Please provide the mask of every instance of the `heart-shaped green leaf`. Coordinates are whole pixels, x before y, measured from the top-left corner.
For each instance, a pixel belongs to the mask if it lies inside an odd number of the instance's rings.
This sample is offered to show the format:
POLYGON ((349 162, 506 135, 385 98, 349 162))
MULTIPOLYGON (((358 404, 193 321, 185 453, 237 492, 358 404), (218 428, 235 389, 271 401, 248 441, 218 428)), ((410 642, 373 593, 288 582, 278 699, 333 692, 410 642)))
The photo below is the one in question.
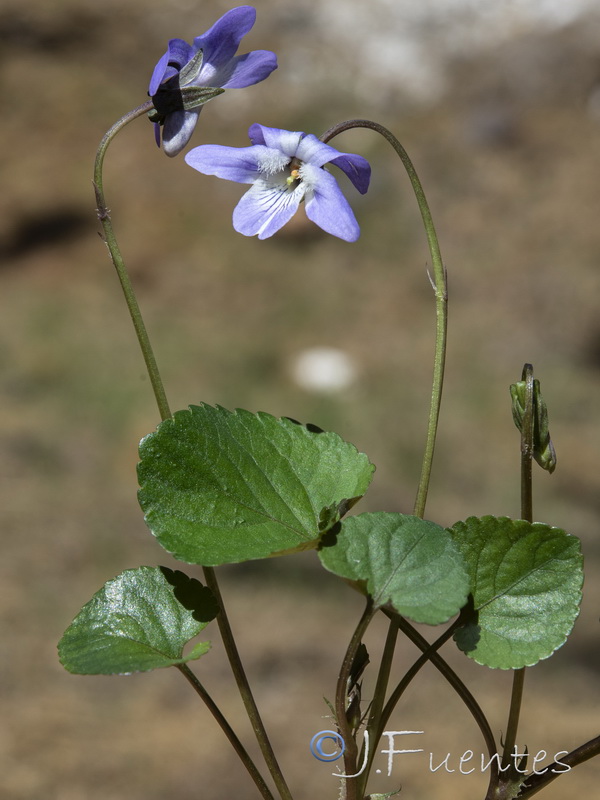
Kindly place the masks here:
POLYGON ((218 612, 216 600, 208 588, 181 572, 162 567, 141 567, 126 571, 104 585, 82 609, 64 634, 59 644, 59 660, 68 671, 78 674, 126 674, 171 666, 199 658, 210 649, 210 642, 199 643, 184 657, 183 650, 185 644, 200 633, 218 612))
POLYGON ((389 604, 399 613, 417 622, 441 624, 457 613, 466 602, 469 593, 468 578, 460 553, 446 530, 437 524, 416 517, 394 513, 377 512, 361 514, 344 522, 334 544, 327 546, 325 540, 319 554, 324 567, 335 574, 363 585, 377 608, 389 604))
POLYGON ((141 442, 138 471, 140 486, 139 499, 147 524, 162 546, 180 560, 210 566, 272 556, 315 547, 324 531, 332 527, 365 492, 370 482, 374 468, 365 455, 333 433, 315 432, 287 418, 279 419, 264 413, 254 414, 239 409, 234 412, 203 404, 174 414, 141 442))
POLYGON ((458 647, 477 662, 493 668, 514 669, 532 665, 549 656, 565 642, 579 612, 583 579, 582 559, 579 540, 562 530, 539 523, 487 516, 456 523, 450 530, 465 559, 470 574, 475 613, 473 619, 454 634, 458 647))

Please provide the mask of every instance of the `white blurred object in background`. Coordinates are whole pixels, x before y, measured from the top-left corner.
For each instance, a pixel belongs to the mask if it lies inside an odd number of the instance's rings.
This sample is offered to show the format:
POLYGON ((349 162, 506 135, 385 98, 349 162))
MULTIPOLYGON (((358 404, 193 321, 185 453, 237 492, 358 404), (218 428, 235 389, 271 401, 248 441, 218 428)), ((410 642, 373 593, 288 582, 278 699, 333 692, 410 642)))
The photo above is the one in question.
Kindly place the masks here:
POLYGON ((308 391, 326 393, 334 393, 345 389, 354 383, 359 373, 354 359, 345 352, 337 348, 321 346, 304 350, 294 359, 291 370, 294 381, 302 388, 308 391))

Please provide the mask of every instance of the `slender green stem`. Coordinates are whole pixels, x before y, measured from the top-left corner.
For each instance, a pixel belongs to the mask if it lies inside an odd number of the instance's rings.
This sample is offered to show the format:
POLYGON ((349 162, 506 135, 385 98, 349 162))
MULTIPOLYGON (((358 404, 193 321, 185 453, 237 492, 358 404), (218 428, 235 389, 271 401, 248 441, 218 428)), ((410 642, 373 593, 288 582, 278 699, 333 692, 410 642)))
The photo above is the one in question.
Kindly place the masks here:
MULTIPOLYGON (((453 635, 454 632, 463 622, 458 618, 441 636, 426 649, 405 674, 393 691, 383 709, 373 709, 367 729, 369 736, 368 742, 378 742, 383 734, 391 715, 404 692, 420 670, 449 638, 453 635)), ((366 786, 376 752, 375 747, 371 747, 368 754, 365 769, 361 776, 361 792, 365 794, 366 786)), ((390 620, 390 626, 388 634, 393 630, 398 632, 398 623, 394 620, 390 620)), ((361 752, 358 762, 362 764, 364 760, 364 751, 361 752)))
MULTIPOLYGON (((381 135, 393 148, 400 159, 410 180, 421 215, 431 257, 433 272, 432 286, 434 290, 436 313, 436 331, 432 388, 425 449, 414 507, 414 516, 424 517, 430 480, 440 412, 446 355, 447 329, 447 277, 431 212, 420 180, 413 164, 405 149, 394 134, 383 126, 370 120, 353 119, 332 127, 321 136, 322 141, 327 142, 340 133, 356 128, 367 128, 381 135)), ((372 725, 380 734, 383 729, 378 723, 387 690, 391 663, 397 637, 397 627, 391 620, 373 702, 372 725)), ((378 737, 373 737, 372 756, 378 737)), ((364 789, 366 778, 361 782, 364 789)))
MULTIPOLYGON (((429 660, 451 685, 468 708, 476 722, 483 736, 490 758, 496 754, 497 750, 493 734, 489 724, 480 706, 466 686, 446 661, 436 652, 432 652, 429 656, 429 660)), ((383 608, 384 614, 397 620, 400 630, 424 653, 432 647, 406 619, 383 608)))
MULTIPOLYGON (((348 683, 354 660, 366 630, 373 618, 375 612, 371 598, 369 598, 365 609, 351 639, 341 666, 336 689, 336 700, 335 704, 336 720, 339 731, 345 746, 344 755, 344 774, 354 776, 357 772, 357 758, 358 750, 350 722, 347 716, 347 703, 348 683)), ((345 800, 362 800, 358 794, 359 780, 355 777, 346 779, 346 789, 345 800)))
POLYGON ((407 687, 425 664, 430 660, 431 656, 439 650, 443 644, 451 638, 458 627, 462 625, 462 621, 459 617, 452 625, 429 646, 415 662, 400 681, 390 696, 386 704, 382 714, 381 724, 383 729, 387 723, 393 711, 407 687))
MULTIPOLYGON (((529 364, 524 364, 522 380, 526 382, 525 402, 521 433, 521 517, 529 521, 533 522, 532 491, 532 460, 534 449, 535 420, 533 367, 529 364)), ((525 800, 536 794, 558 777, 576 766, 600 754, 600 735, 555 761, 541 772, 530 774, 520 787, 519 798, 525 800)), ((507 731, 507 744, 510 731, 514 730, 514 736, 516 736, 522 689, 522 678, 520 689, 513 684, 513 698, 507 731)), ((515 683, 517 683, 517 675, 525 670, 517 670, 515 674, 515 683)), ((508 753, 505 747, 505 758, 508 753)))
POLYGON ((523 693, 525 674, 525 667, 513 670, 513 679, 511 695, 511 700, 502 760, 502 767, 506 768, 513 765, 513 752, 516 740, 520 715, 523 693))
POLYGON ((291 794, 278 763, 256 704, 240 657, 225 609, 214 569, 209 567, 203 567, 206 584, 215 596, 220 608, 217 620, 227 656, 243 702, 265 761, 276 785, 282 800, 292 800, 291 794))
POLYGON ((235 733, 218 707, 195 675, 189 668, 187 664, 179 664, 177 667, 201 698, 224 732, 232 746, 247 770, 262 796, 267 800, 274 800, 273 796, 260 773, 235 733))
POLYGON ((423 517, 425 509, 431 473, 441 402, 446 354, 447 328, 447 278, 442 259, 438 240, 429 206, 421 183, 413 164, 406 151, 397 138, 385 127, 372 121, 363 119, 353 119, 332 127, 321 136, 322 141, 327 142, 340 133, 356 128, 367 128, 378 133, 389 142, 401 160, 409 178, 418 204, 425 230, 433 267, 432 285, 434 290, 436 306, 436 337, 432 391, 425 448, 419 484, 414 507, 414 515, 423 517))
POLYGON ((104 136, 97 151, 94 170, 94 187, 96 198, 98 218, 104 230, 104 238, 117 273, 143 356, 161 417, 164 420, 171 416, 164 387, 146 329, 113 229, 103 190, 103 163, 107 148, 117 133, 130 122, 145 114, 153 108, 152 100, 147 102, 122 117, 104 136))
POLYGON ((543 771, 528 776, 521 787, 519 795, 519 800, 525 800, 536 794, 561 775, 565 774, 576 766, 594 757, 600 755, 600 735, 582 745, 554 762, 543 771))
MULTIPOLYGON (((442 657, 435 651, 430 655, 429 660, 441 673, 455 690, 470 712, 478 726, 485 742, 490 760, 490 778, 485 800, 495 800, 495 788, 498 783, 499 767, 497 759, 497 746, 490 725, 481 708, 467 687, 442 657)), ((399 627, 424 654, 429 647, 429 643, 402 617, 398 617, 399 627)))
MULTIPOLYGON (((524 410, 521 433, 521 519, 533 522, 532 464, 534 445, 534 384, 533 369, 531 365, 527 364, 523 368, 522 380, 526 381, 524 410)), ((525 675, 525 668, 513 670, 513 680, 510 706, 502 759, 502 767, 507 768, 512 765, 513 752, 516 741, 522 701, 525 675)))
MULTIPOLYGON (((395 619, 390 619, 389 625, 372 701, 367 728, 369 735, 369 741, 375 743, 379 741, 383 727, 379 724, 383 710, 398 634, 398 625, 395 619)), ((367 778, 374 751, 372 747, 367 769, 367 778)), ((362 752, 358 762, 363 763, 362 752)), ((366 784, 366 776, 363 782, 363 789, 366 784)))
MULTIPOLYGON (((171 416, 165 390, 138 303, 114 233, 103 190, 103 167, 105 154, 110 143, 118 132, 130 122, 145 114, 153 108, 152 101, 148 101, 125 115, 109 129, 102 139, 97 152, 94 170, 94 187, 97 205, 98 217, 103 227, 105 240, 118 276, 145 362, 160 415, 163 421, 171 416)), ((205 566, 204 571, 206 582, 218 601, 220 609, 217 619, 230 665, 267 765, 283 800, 291 800, 291 795, 276 760, 250 689, 231 630, 214 570, 205 566)), ((185 674, 189 681, 192 673, 188 670, 185 674)))

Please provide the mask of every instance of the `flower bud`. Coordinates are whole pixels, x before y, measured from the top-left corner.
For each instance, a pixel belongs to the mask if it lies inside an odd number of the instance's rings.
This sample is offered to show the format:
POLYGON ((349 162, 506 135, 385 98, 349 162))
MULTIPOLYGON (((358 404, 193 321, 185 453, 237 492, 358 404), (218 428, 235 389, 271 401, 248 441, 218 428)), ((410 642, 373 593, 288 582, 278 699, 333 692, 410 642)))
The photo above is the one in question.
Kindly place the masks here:
MULTIPOLYGON (((547 406, 542 397, 539 380, 533 379, 532 405, 533 427, 533 456, 538 464, 545 470, 552 474, 557 464, 556 453, 549 434, 547 406)), ((522 433, 527 402, 527 380, 523 379, 510 386, 513 419, 518 430, 522 433)), ((524 379, 529 368, 531 369, 530 365, 526 365, 523 375, 524 379)))

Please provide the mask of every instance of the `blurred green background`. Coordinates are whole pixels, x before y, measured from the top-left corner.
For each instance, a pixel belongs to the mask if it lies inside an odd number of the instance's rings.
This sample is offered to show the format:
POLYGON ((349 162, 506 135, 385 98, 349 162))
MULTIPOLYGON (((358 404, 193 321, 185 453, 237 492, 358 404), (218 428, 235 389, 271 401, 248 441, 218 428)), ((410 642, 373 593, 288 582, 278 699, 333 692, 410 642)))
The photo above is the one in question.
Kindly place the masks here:
MULTIPOLYGON (((266 82, 242 92, 230 91, 204 110, 192 143, 247 144, 246 129, 251 122, 318 133, 344 118, 370 116, 394 130, 411 154, 428 194, 449 273, 450 325, 447 384, 427 516, 445 526, 473 514, 519 515, 519 441, 511 419, 508 387, 531 361, 548 403, 559 468, 551 477, 537 469, 534 507, 538 518, 582 537, 588 575, 581 616, 566 647, 528 673, 520 741, 532 752, 569 750, 598 733, 600 489, 600 268, 600 15, 590 2, 441 3, 260 0, 256 27, 241 49, 276 49, 281 67, 266 82)), ((122 114, 145 100, 148 79, 169 38, 198 36, 233 4, 171 1, 5 0, 0 7, 2 126, 0 377, 2 480, 0 796, 9 800, 157 800, 168 795, 184 800, 256 796, 216 726, 176 671, 111 679, 71 677, 58 664, 55 643, 78 610, 109 577, 139 564, 174 564, 148 533, 135 499, 137 443, 159 420, 112 266, 97 233, 91 179, 95 148, 105 130, 122 114)), ((349 196, 364 232, 355 246, 327 237, 299 215, 281 234, 263 243, 232 231, 230 217, 242 187, 201 176, 155 149, 150 125, 142 118, 121 134, 108 153, 104 185, 117 234, 133 278, 174 410, 201 401, 289 416, 334 430, 366 452, 378 467, 374 484, 358 510, 411 511, 424 439, 433 347, 434 313, 424 236, 407 180, 389 147, 366 130, 346 133, 335 142, 340 149, 364 154, 374 167, 367 197, 349 196), (353 360, 358 377, 337 394, 312 392, 294 382, 293 364, 302 351, 319 346, 337 347, 353 360)), ((338 796, 332 766, 316 762, 307 748, 313 733, 332 726, 322 696, 332 697, 344 649, 362 607, 361 600, 307 556, 222 569, 225 597, 260 707, 297 799, 338 796)), ((447 753, 482 752, 476 730, 451 691, 425 668, 393 718, 396 730, 425 730, 418 744, 439 763, 447 753)), ((387 779, 382 755, 378 791, 402 790, 411 798, 483 797, 486 775, 431 774, 426 757, 407 757, 387 779)), ((448 658, 472 685, 496 732, 503 731, 511 676, 477 667, 448 645, 448 658)), ((215 650, 195 667, 231 719, 242 719, 217 636, 209 627, 215 650)), ((591 761, 553 784, 544 797, 595 796, 600 766, 591 761)), ((408 643, 398 648, 398 674, 417 656, 408 643)), ((367 642, 375 660, 385 627, 377 624, 367 642)), ((239 722, 240 733, 255 753, 246 723, 239 722)))

